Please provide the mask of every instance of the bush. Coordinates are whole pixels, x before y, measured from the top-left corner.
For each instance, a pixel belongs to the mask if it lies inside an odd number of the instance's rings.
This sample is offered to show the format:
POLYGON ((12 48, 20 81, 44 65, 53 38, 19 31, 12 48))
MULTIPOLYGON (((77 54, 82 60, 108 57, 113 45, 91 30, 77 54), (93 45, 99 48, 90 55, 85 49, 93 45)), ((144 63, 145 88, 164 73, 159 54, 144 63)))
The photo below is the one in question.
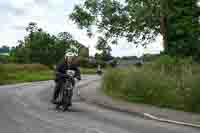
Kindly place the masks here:
POLYGON ((80 60, 80 66, 84 68, 95 68, 96 66, 96 64, 90 62, 88 58, 86 58, 80 57, 79 62, 80 60))
POLYGON ((96 60, 95 68, 96 67, 99 65, 102 65, 100 66, 104 68, 107 67, 105 62, 102 60, 96 60))
POLYGON ((0 63, 3 63, 4 64, 9 62, 9 60, 8 56, 2 55, 0 55, 0 63))
POLYGON ((184 110, 185 111, 200 112, 200 88, 199 90, 200 82, 200 64, 194 64, 191 59, 183 59, 173 58, 166 56, 160 58, 154 62, 150 64, 142 66, 141 68, 131 67, 127 69, 109 69, 104 76, 102 86, 104 90, 108 95, 120 98, 127 100, 131 102, 139 102, 163 107, 167 107, 184 110))

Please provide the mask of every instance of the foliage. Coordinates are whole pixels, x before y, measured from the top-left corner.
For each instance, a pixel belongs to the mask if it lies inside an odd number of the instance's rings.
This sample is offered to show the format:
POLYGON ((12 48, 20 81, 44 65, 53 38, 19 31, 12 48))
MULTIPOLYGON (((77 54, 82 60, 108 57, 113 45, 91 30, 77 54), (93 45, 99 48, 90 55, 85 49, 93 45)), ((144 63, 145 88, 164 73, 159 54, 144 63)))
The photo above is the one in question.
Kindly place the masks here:
POLYGON ((81 68, 81 73, 84 74, 96 74, 96 69, 92 68, 81 68))
POLYGON ((10 48, 9 47, 4 45, 5 46, 0 47, 0 53, 9 53, 10 48))
POLYGON ((80 66, 84 68, 94 68, 98 65, 97 64, 96 62, 92 62, 88 59, 90 58, 80 57, 79 60, 80 66))
POLYGON ((4 65, 0 65, 0 84, 18 83, 21 82, 28 82, 44 80, 48 80, 53 79, 53 71, 51 70, 46 66, 39 64, 2 64, 4 65))
POLYGON ((183 2, 182 0, 127 0, 123 1, 115 0, 84 0, 84 4, 76 5, 70 16, 71 19, 82 29, 86 28, 88 32, 91 32, 92 27, 95 25, 103 37, 105 39, 99 38, 100 42, 105 41, 110 42, 105 45, 111 44, 117 44, 119 38, 125 37, 128 41, 138 45, 145 45, 153 41, 158 34, 161 34, 163 37, 165 50, 167 54, 171 55, 188 56, 193 56, 198 59, 200 51, 199 50, 200 27, 199 20, 200 8, 196 6, 197 0, 188 0, 183 2))
MULTIPOLYGON (((54 77, 54 71, 50 69, 47 66, 39 64, 0 64, 0 85, 5 84, 17 83, 24 82, 40 81, 45 80, 52 80, 54 77)), ((86 68, 81 68, 81 74, 94 74, 96 73, 96 69, 86 68)))
POLYGON ((96 48, 98 51, 101 51, 101 54, 97 55, 99 54, 96 55, 99 56, 101 60, 105 61, 109 61, 113 59, 113 57, 111 55, 111 50, 112 50, 110 46, 108 45, 106 40, 102 37, 99 37, 96 48))
POLYGON ((79 58, 80 66, 83 67, 87 68, 91 65, 89 65, 89 61, 88 58, 81 57, 79 58))
POLYGON ((142 60, 145 62, 148 62, 153 61, 160 57, 162 55, 156 55, 146 54, 142 56, 142 60))
POLYGON ((136 102, 150 104, 162 107, 166 107, 171 108, 183 110, 185 111, 200 112, 200 108, 199 104, 200 98, 199 82, 200 78, 200 68, 199 64, 194 64, 189 57, 189 59, 184 59, 172 58, 168 56, 165 56, 158 59, 154 62, 150 64, 145 65, 140 68, 131 67, 127 69, 112 69, 107 71, 103 79, 102 86, 104 90, 108 95, 130 101, 131 102, 136 102))
POLYGON ((28 33, 28 35, 23 39, 25 40, 18 41, 19 45, 11 49, 10 55, 12 60, 17 63, 39 63, 47 65, 51 67, 55 64, 59 62, 61 58, 63 58, 64 55, 66 51, 70 49, 79 54, 79 49, 83 47, 80 43, 73 39, 71 35, 70 34, 66 32, 62 32, 58 34, 58 36, 51 35, 40 28, 38 28, 36 23, 31 22, 27 28, 26 29, 28 33))
POLYGON ((0 64, 3 63, 4 64, 9 62, 9 57, 6 55, 0 55, 0 64))
POLYGON ((85 47, 81 47, 79 50, 79 56, 82 57, 88 58, 89 56, 89 49, 85 47))
POLYGON ((112 43, 115 44, 117 43, 119 37, 126 37, 129 41, 133 41, 138 44, 143 42, 143 44, 147 43, 149 39, 153 39, 159 32, 160 12, 161 9, 159 4, 159 0, 154 1, 150 0, 145 1, 131 0, 127 0, 123 3, 115 0, 85 0, 84 4, 75 6, 73 11, 69 17, 81 28, 87 28, 89 32, 93 25, 97 26, 99 32, 103 33, 105 38, 112 43))
POLYGON ((184 1, 180 0, 174 0, 170 1, 172 5, 175 5, 171 9, 172 14, 168 17, 168 38, 169 44, 168 50, 167 50, 169 54, 179 56, 192 56, 199 60, 200 52, 200 48, 199 46, 200 42, 199 37, 200 39, 200 23, 199 19, 200 9, 197 5, 197 1, 195 0, 188 0, 184 1))

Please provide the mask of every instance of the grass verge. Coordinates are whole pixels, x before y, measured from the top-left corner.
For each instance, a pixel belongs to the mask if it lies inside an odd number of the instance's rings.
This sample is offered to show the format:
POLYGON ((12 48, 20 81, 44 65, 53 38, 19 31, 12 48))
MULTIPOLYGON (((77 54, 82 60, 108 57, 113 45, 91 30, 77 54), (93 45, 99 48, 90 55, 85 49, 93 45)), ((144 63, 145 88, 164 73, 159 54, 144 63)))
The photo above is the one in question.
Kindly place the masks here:
POLYGON ((96 69, 92 68, 81 68, 81 70, 80 70, 82 74, 96 74, 96 69))
POLYGON ((9 84, 25 82, 40 81, 44 80, 48 80, 53 79, 53 71, 51 70, 46 66, 39 64, 2 64, 4 65, 0 65, 0 84, 9 84))
POLYGON ((161 107, 166 107, 185 111, 194 112, 200 112, 200 69, 200 64, 194 64, 189 60, 177 59, 173 59, 169 57, 161 57, 161 58, 152 63, 139 68, 134 67, 130 67, 126 69, 109 69, 104 76, 102 86, 103 89, 106 94, 113 97, 122 99, 131 102, 142 103, 154 105, 161 107))
MULTIPOLYGON (((0 64, 0 85, 7 84, 11 84, 25 82, 42 81, 46 80, 50 80, 54 78, 54 71, 50 69, 49 68, 49 67, 39 64, 0 64)), ((96 72, 96 70, 95 69, 81 68, 81 73, 84 74, 95 74, 96 72)))

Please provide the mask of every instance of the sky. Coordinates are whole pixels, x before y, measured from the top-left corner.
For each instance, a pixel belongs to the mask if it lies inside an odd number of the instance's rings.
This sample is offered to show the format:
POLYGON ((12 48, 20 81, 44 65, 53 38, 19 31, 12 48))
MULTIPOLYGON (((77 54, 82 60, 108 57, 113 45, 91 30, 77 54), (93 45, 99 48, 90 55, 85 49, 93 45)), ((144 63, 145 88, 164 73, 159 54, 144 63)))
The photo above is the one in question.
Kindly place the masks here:
MULTIPOLYGON (((40 27, 54 35, 58 34, 60 32, 68 32, 72 34, 74 38, 84 45, 90 48, 90 55, 94 55, 96 52, 95 47, 97 39, 97 35, 91 38, 87 38, 86 31, 78 29, 76 25, 67 17, 72 11, 74 6, 83 0, 0 0, 0 46, 5 45, 12 46, 16 46, 18 40, 22 40, 26 34, 25 28, 29 22, 36 22, 38 25, 40 27)), ((132 43, 128 43, 125 39, 121 39, 118 46, 112 46, 112 56, 140 56, 144 53, 151 53, 153 54, 158 53, 163 50, 162 43, 162 37, 158 36, 155 42, 151 44, 145 49, 141 47, 137 48, 132 43)))

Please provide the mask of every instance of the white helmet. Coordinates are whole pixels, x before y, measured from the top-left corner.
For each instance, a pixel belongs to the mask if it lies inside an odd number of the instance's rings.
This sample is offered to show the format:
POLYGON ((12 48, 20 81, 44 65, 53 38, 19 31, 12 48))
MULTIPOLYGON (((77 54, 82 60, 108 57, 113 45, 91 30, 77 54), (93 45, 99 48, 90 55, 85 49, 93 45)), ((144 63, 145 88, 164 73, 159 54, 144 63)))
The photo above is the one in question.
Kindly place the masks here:
POLYGON ((75 53, 71 52, 67 52, 65 55, 65 59, 69 57, 73 57, 77 56, 75 53))

